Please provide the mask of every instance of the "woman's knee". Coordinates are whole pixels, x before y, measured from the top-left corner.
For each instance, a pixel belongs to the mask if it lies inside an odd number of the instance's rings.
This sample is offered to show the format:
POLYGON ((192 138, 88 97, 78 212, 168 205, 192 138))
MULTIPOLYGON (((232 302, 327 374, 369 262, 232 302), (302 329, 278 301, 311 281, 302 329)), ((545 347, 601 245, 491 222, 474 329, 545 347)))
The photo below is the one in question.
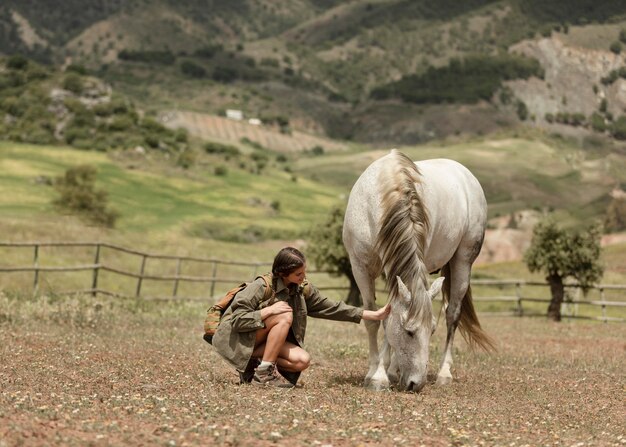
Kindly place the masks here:
POLYGON ((276 315, 277 320, 277 324, 286 324, 290 326, 292 325, 293 321, 293 313, 291 312, 287 312, 276 315))
POLYGON ((306 369, 310 366, 311 361, 311 357, 309 353, 303 350, 299 352, 294 360, 295 365, 296 364, 299 371, 302 371, 306 369))

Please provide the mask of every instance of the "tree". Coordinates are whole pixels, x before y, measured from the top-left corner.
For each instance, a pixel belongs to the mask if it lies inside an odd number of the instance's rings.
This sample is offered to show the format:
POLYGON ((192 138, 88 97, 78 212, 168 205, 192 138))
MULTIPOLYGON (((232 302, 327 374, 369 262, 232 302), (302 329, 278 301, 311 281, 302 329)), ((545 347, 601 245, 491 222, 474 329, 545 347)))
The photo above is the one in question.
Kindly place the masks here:
POLYGON ((315 226, 310 232, 309 236, 310 244, 308 250, 308 254, 313 260, 317 268, 331 271, 334 275, 339 276, 343 275, 347 276, 350 282, 350 289, 346 299, 346 303, 356 306, 360 306, 362 302, 357 284, 352 272, 350 261, 342 240, 342 232, 345 209, 338 207, 334 207, 331 211, 327 219, 323 224, 315 226))
POLYGON ((605 228, 607 232, 618 232, 626 229, 626 199, 622 198, 614 197, 608 206, 605 218, 605 228))
POLYGON ((562 229, 550 218, 540 221, 534 228, 531 245, 524 255, 524 259, 531 272, 540 271, 544 272, 551 289, 551 301, 548 308, 548 317, 555 321, 560 321, 561 317, 560 310, 564 295, 564 278, 569 277, 575 278, 584 291, 603 276, 603 268, 599 262, 600 250, 601 227, 596 225, 584 230, 562 229))
POLYGON ((57 177, 54 184, 55 189, 60 193, 60 197, 53 201, 54 205, 68 210, 83 216, 96 224, 112 228, 119 214, 115 211, 106 208, 108 199, 106 191, 95 189, 96 170, 93 166, 87 165, 80 165, 68 169, 63 176, 57 177))

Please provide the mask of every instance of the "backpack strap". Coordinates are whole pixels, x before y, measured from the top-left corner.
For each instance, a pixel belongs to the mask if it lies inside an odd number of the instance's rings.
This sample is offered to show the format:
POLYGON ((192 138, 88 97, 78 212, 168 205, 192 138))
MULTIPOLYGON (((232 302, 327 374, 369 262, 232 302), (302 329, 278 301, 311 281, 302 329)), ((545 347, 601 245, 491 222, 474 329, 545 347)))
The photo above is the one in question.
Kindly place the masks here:
POLYGON ((262 302, 267 301, 274 297, 275 296, 275 292, 272 286, 272 275, 273 274, 269 273, 268 274, 257 276, 257 279, 261 277, 264 281, 266 286, 262 300, 262 302))

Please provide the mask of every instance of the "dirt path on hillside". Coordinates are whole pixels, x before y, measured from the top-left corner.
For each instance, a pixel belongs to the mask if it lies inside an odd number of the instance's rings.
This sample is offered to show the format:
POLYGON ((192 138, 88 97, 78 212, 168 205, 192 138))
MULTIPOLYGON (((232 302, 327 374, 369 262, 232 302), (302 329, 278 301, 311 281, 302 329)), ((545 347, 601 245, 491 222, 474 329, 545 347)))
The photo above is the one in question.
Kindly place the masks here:
POLYGON ((281 152, 301 152, 320 145, 326 152, 346 150, 347 146, 338 142, 297 131, 293 131, 289 134, 284 134, 274 129, 261 125, 253 125, 244 120, 238 121, 213 115, 182 111, 173 111, 162 114, 162 120, 167 127, 174 128, 184 127, 193 135, 203 139, 222 141, 237 145, 245 138, 266 148, 281 152))

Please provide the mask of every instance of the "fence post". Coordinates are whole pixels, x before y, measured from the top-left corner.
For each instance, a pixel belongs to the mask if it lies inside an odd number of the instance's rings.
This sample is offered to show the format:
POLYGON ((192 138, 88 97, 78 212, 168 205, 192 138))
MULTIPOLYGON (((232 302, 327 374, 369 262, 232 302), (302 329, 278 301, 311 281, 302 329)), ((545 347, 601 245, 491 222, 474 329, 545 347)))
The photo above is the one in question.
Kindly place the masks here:
POLYGON ((95 254, 94 265, 95 265, 93 274, 92 283, 92 296, 95 297, 97 296, 98 277, 99 273, 99 266, 100 250, 100 246, 99 242, 96 246, 96 250, 95 254))
POLYGON ((516 282, 515 287, 515 292, 517 299, 517 312, 518 316, 522 317, 523 315, 522 299, 521 292, 521 284, 518 282, 516 282))
POLYGON ((35 297, 38 291, 39 281, 38 258, 39 250, 39 245, 35 243, 34 250, 34 268, 35 266, 34 273, 33 294, 35 297))
POLYGON ((181 266, 182 262, 181 258, 177 258, 176 272, 176 276, 174 284, 173 294, 173 298, 177 296, 177 291, 179 283, 179 278, 181 271, 181 266))
POLYGON ((141 290, 142 282, 145 270, 146 261, 147 259, 147 255, 143 254, 145 255, 142 255, 142 261, 140 273, 138 280, 136 291, 136 298, 139 298, 141 290))
POLYGON ((217 269, 217 261, 214 260, 213 262, 212 275, 211 288, 210 293, 211 297, 213 297, 215 293, 215 280, 217 269))
POLYGON ((600 292, 600 298, 602 303, 603 303, 601 307, 602 309, 602 315, 604 323, 608 323, 606 309, 606 304, 604 304, 605 298, 604 292, 604 288, 602 287, 599 288, 600 292))

